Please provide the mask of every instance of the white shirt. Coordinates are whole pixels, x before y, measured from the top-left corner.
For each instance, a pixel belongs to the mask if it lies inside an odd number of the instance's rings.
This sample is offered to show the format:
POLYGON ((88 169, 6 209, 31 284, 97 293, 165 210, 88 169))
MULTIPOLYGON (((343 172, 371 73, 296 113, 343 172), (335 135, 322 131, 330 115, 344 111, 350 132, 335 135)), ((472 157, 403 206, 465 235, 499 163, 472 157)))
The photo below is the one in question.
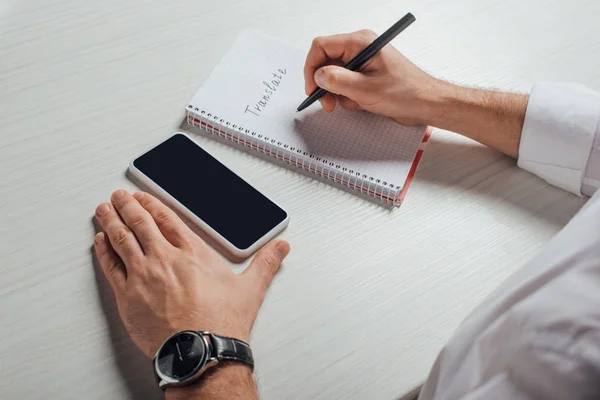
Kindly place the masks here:
MULTIPOLYGON (((545 248, 505 282, 465 320, 440 354, 421 391, 419 400, 482 399, 490 400, 561 399, 600 399, 600 190, 545 248)), ((576 84, 540 84, 534 87, 529 101, 520 144, 518 165, 557 186, 577 194, 593 195, 600 185, 600 94, 576 84)))

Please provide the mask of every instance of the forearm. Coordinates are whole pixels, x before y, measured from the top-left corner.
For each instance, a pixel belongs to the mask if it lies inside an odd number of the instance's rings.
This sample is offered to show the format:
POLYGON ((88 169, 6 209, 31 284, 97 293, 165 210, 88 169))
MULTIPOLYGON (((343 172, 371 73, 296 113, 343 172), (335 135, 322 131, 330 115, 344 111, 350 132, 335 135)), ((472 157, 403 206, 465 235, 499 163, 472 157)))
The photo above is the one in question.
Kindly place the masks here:
POLYGON ((253 379, 251 370, 246 366, 239 364, 230 364, 220 366, 209 372, 205 376, 201 378, 201 382, 184 387, 167 389, 165 396, 165 400, 194 400, 198 399, 207 400, 258 400, 257 390, 253 379))
POLYGON ((437 80, 430 95, 424 101, 422 121, 426 124, 461 134, 517 159, 522 128, 528 102, 528 95, 495 92, 477 89, 465 88, 437 80))

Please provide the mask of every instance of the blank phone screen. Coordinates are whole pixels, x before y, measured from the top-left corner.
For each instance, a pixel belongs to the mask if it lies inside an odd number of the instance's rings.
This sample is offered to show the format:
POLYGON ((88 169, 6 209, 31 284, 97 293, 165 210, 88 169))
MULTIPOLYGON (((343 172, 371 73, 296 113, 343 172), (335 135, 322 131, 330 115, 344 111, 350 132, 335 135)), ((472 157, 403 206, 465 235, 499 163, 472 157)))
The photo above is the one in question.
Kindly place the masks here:
POLYGON ((287 218, 286 212, 205 151, 185 135, 177 134, 133 161, 133 165, 236 247, 242 250, 246 249, 287 218))

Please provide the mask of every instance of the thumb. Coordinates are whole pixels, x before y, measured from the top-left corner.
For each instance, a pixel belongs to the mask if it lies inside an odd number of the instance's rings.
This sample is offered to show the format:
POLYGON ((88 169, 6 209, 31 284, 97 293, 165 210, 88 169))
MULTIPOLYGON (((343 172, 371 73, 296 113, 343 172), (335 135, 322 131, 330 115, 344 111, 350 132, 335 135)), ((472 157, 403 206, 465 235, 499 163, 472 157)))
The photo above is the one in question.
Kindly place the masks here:
POLYGON ((244 276, 251 280, 251 284, 258 287, 264 291, 268 288, 274 276, 277 272, 282 262, 289 253, 290 251, 290 246, 288 242, 282 240, 280 241, 273 241, 264 246, 256 255, 250 264, 243 273, 244 276))
POLYGON ((330 65, 319 68, 315 73, 314 78, 316 84, 320 87, 330 92, 348 97, 352 99, 359 93, 363 83, 366 78, 359 72, 355 72, 338 66, 330 65))

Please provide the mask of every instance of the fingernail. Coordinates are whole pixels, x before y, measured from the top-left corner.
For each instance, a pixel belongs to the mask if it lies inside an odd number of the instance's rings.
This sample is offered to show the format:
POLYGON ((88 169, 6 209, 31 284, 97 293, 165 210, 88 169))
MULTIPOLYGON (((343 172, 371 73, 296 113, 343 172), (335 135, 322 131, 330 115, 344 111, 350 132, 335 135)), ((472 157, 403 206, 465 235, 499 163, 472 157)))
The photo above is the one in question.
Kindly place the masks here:
POLYGON ((99 205, 96 210, 96 215, 100 217, 101 217, 107 214, 110 210, 109 204, 103 203, 99 205))
POLYGON ((117 200, 123 197, 126 193, 126 191, 124 190, 117 190, 117 191, 113 193, 112 198, 113 200, 117 200))
POLYGON ((321 69, 318 69, 320 70, 317 70, 314 76, 315 82, 319 87, 323 87, 324 88, 327 84, 327 80, 325 72, 321 69))
POLYGON ((136 192, 133 196, 135 199, 139 201, 140 200, 144 197, 144 193, 142 192, 136 192))
POLYGON ((103 232, 100 232, 96 234, 94 238, 94 242, 97 244, 101 244, 102 243, 104 239, 104 235, 103 232))
POLYGON ((290 251, 290 246, 288 242, 284 241, 279 241, 276 246, 276 249, 280 258, 282 261, 286 258, 290 251))

